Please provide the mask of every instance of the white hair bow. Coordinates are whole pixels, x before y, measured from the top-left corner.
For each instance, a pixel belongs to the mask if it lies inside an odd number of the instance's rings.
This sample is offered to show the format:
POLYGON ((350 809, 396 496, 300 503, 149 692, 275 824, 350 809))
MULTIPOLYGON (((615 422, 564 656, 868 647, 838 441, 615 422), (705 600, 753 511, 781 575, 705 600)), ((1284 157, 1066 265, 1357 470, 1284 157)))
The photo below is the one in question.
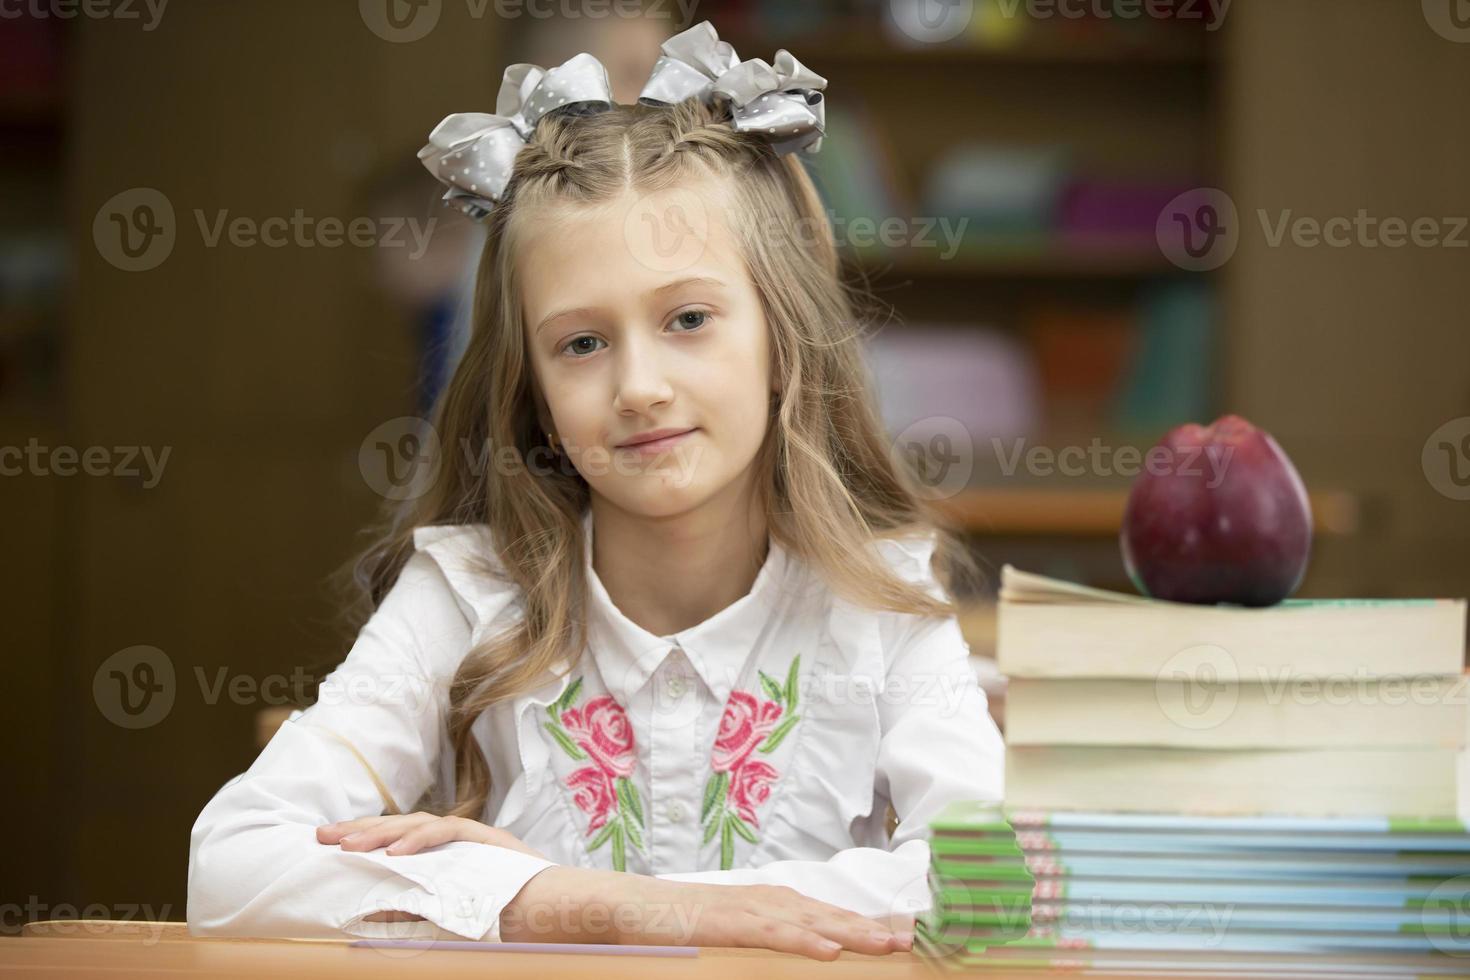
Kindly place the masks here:
POLYGON ((778 153, 819 151, 825 127, 825 109, 823 93, 827 80, 806 68, 784 48, 777 52, 774 66, 759 58, 740 61, 730 43, 720 40, 712 24, 706 20, 669 39, 661 47, 662 52, 638 100, 645 105, 669 105, 695 95, 708 105, 718 97, 730 100, 734 129, 766 135, 778 153))
POLYGON ((570 112, 586 113, 604 111, 613 104, 606 68, 592 55, 584 52, 549 70, 530 64, 515 64, 506 69, 494 113, 458 113, 447 116, 431 132, 428 143, 417 154, 428 170, 450 188, 443 199, 475 219, 484 217, 506 189, 517 153, 528 141, 538 121, 548 113, 571 105, 570 112))
MULTIPOLYGON (((504 74, 494 113, 456 113, 445 117, 433 130, 417 156, 434 176, 449 188, 443 200, 476 220, 485 217, 505 191, 517 156, 544 115, 559 110, 582 114, 605 111, 614 104, 605 66, 585 51, 548 70, 525 62, 508 67, 504 74)), ((734 129, 765 135, 777 153, 819 150, 825 127, 824 78, 804 67, 785 49, 778 50, 774 66, 760 59, 740 60, 728 42, 720 41, 712 24, 706 20, 667 40, 638 101, 646 105, 671 105, 693 95, 710 105, 717 99, 729 101, 734 129)))

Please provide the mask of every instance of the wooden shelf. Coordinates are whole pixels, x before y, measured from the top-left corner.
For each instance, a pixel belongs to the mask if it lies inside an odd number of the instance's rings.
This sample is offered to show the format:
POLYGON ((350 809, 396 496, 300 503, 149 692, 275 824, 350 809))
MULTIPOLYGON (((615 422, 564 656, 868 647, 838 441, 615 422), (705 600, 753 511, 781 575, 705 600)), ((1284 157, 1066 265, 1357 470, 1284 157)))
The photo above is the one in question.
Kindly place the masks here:
POLYGON ((1183 275, 1185 271, 1171 263, 1155 245, 1131 242, 1109 246, 1056 245, 1040 249, 999 249, 958 254, 946 260, 934 249, 895 250, 889 253, 854 253, 844 258, 847 264, 871 277, 940 280, 983 278, 1038 279, 1135 279, 1183 275))
MULTIPOLYGON (((824 66, 891 68, 962 66, 966 67, 1036 65, 1056 67, 1208 67, 1217 62, 1217 48, 1203 35, 1154 38, 1137 42, 1122 41, 1109 37, 1066 36, 1054 31, 1036 30, 1012 43, 978 44, 964 41, 927 44, 916 41, 909 47, 887 42, 879 25, 843 27, 817 35, 800 36, 780 44, 820 74, 824 66)), ((743 37, 731 39, 738 52, 761 50, 764 38, 743 37)))
MULTIPOLYGON (((940 508, 970 533, 989 535, 1017 535, 1101 537, 1119 534, 1128 495, 1127 489, 1031 490, 979 488, 966 491, 939 503, 940 508)), ((1355 534, 1360 522, 1359 503, 1354 495, 1340 491, 1309 492, 1315 533, 1336 536, 1355 534)))

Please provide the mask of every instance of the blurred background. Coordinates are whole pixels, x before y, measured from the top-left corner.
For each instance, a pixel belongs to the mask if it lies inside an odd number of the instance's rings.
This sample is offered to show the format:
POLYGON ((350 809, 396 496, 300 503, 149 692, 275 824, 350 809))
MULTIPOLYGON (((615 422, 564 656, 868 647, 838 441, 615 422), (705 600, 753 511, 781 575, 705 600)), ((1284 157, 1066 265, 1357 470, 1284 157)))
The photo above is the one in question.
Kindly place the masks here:
MULTIPOLYGON (((1135 456, 1175 425, 1237 412, 1275 435, 1311 490, 1318 539, 1302 596, 1463 596, 1470 591, 1470 180, 1470 4, 1462 0, 913 0, 789 3, 700 0, 186 0, 162 4, 28 0, 0 12, 0 407, 0 497, 5 520, 8 840, 0 930, 66 914, 183 919, 189 829, 197 813, 352 642, 332 577, 363 543, 360 533, 396 489, 391 454, 432 399, 463 345, 479 228, 438 201, 442 191, 414 157, 432 127, 451 111, 492 111, 503 68, 521 60, 549 66, 585 49, 608 66, 618 101, 633 102, 665 38, 707 18, 745 59, 787 48, 828 81, 828 139, 810 161, 855 283, 867 286, 887 312, 869 353, 895 449, 923 462, 936 498, 962 521, 993 582, 1002 564, 1128 590, 1116 539, 1135 456)), ((987 662, 994 617, 984 594, 963 596, 975 665, 1003 705, 987 662)))

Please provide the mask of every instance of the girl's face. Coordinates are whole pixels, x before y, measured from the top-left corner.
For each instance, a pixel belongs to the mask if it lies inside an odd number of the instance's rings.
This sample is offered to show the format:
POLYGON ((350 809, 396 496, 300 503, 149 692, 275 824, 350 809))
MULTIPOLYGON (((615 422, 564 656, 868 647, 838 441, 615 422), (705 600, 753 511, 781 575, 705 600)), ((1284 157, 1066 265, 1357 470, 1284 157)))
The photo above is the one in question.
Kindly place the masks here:
POLYGON ((517 258, 529 360, 550 417, 542 420, 592 489, 623 510, 654 518, 687 512, 726 491, 740 492, 766 434, 772 387, 768 331, 761 304, 724 217, 723 198, 715 181, 704 181, 642 196, 630 191, 610 205, 596 209, 562 209, 550 221, 527 220, 517 258), (682 434, 639 448, 631 444, 659 429, 682 434))

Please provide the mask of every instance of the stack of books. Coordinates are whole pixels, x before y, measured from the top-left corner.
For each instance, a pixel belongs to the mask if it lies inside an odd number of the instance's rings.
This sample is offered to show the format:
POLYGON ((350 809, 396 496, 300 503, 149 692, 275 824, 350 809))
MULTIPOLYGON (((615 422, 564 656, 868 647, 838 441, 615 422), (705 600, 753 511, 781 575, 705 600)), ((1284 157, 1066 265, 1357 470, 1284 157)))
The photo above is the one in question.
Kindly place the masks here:
POLYGON ((946 962, 977 967, 1065 966, 1100 971, 1228 972, 1234 974, 1470 974, 1470 783, 1466 747, 1470 718, 1464 669, 1466 605, 1463 600, 1290 601, 1264 609, 1167 603, 1077 586, 1008 568, 1003 569, 997 655, 1008 682, 1005 831, 987 846, 985 830, 969 835, 975 853, 934 852, 936 870, 952 890, 967 888, 982 902, 1020 866, 1035 876, 1027 935, 995 947, 980 918, 946 962), (1016 852, 1000 853, 1013 832, 1016 852))
POLYGON ((1268 608, 1193 605, 1158 601, 1074 585, 1004 567, 996 643, 1000 671, 1008 677, 1006 803, 1023 809, 1237 815, 1456 817, 1461 812, 1467 726, 1464 600, 1290 600, 1268 608))
POLYGON ((932 879, 936 904, 916 926, 916 949, 949 968, 1007 970, 1034 968, 1136 973, 1323 976, 1470 975, 1470 833, 1461 821, 1392 821, 1358 818, 1190 817, 1146 814, 1026 812, 1007 808, 994 833, 972 832, 964 849, 934 847, 932 879), (1021 893, 1026 875, 1034 878, 1029 903, 1021 893))
POLYGON ((1000 807, 992 802, 970 801, 951 803, 930 822, 931 865, 928 876, 932 901, 929 909, 915 920, 915 950, 920 954, 955 966, 976 949, 998 946, 1027 936, 1031 926, 1031 904, 1035 880, 1028 867, 1016 836, 1000 807), (983 874, 972 873, 977 866, 985 869, 983 874))

